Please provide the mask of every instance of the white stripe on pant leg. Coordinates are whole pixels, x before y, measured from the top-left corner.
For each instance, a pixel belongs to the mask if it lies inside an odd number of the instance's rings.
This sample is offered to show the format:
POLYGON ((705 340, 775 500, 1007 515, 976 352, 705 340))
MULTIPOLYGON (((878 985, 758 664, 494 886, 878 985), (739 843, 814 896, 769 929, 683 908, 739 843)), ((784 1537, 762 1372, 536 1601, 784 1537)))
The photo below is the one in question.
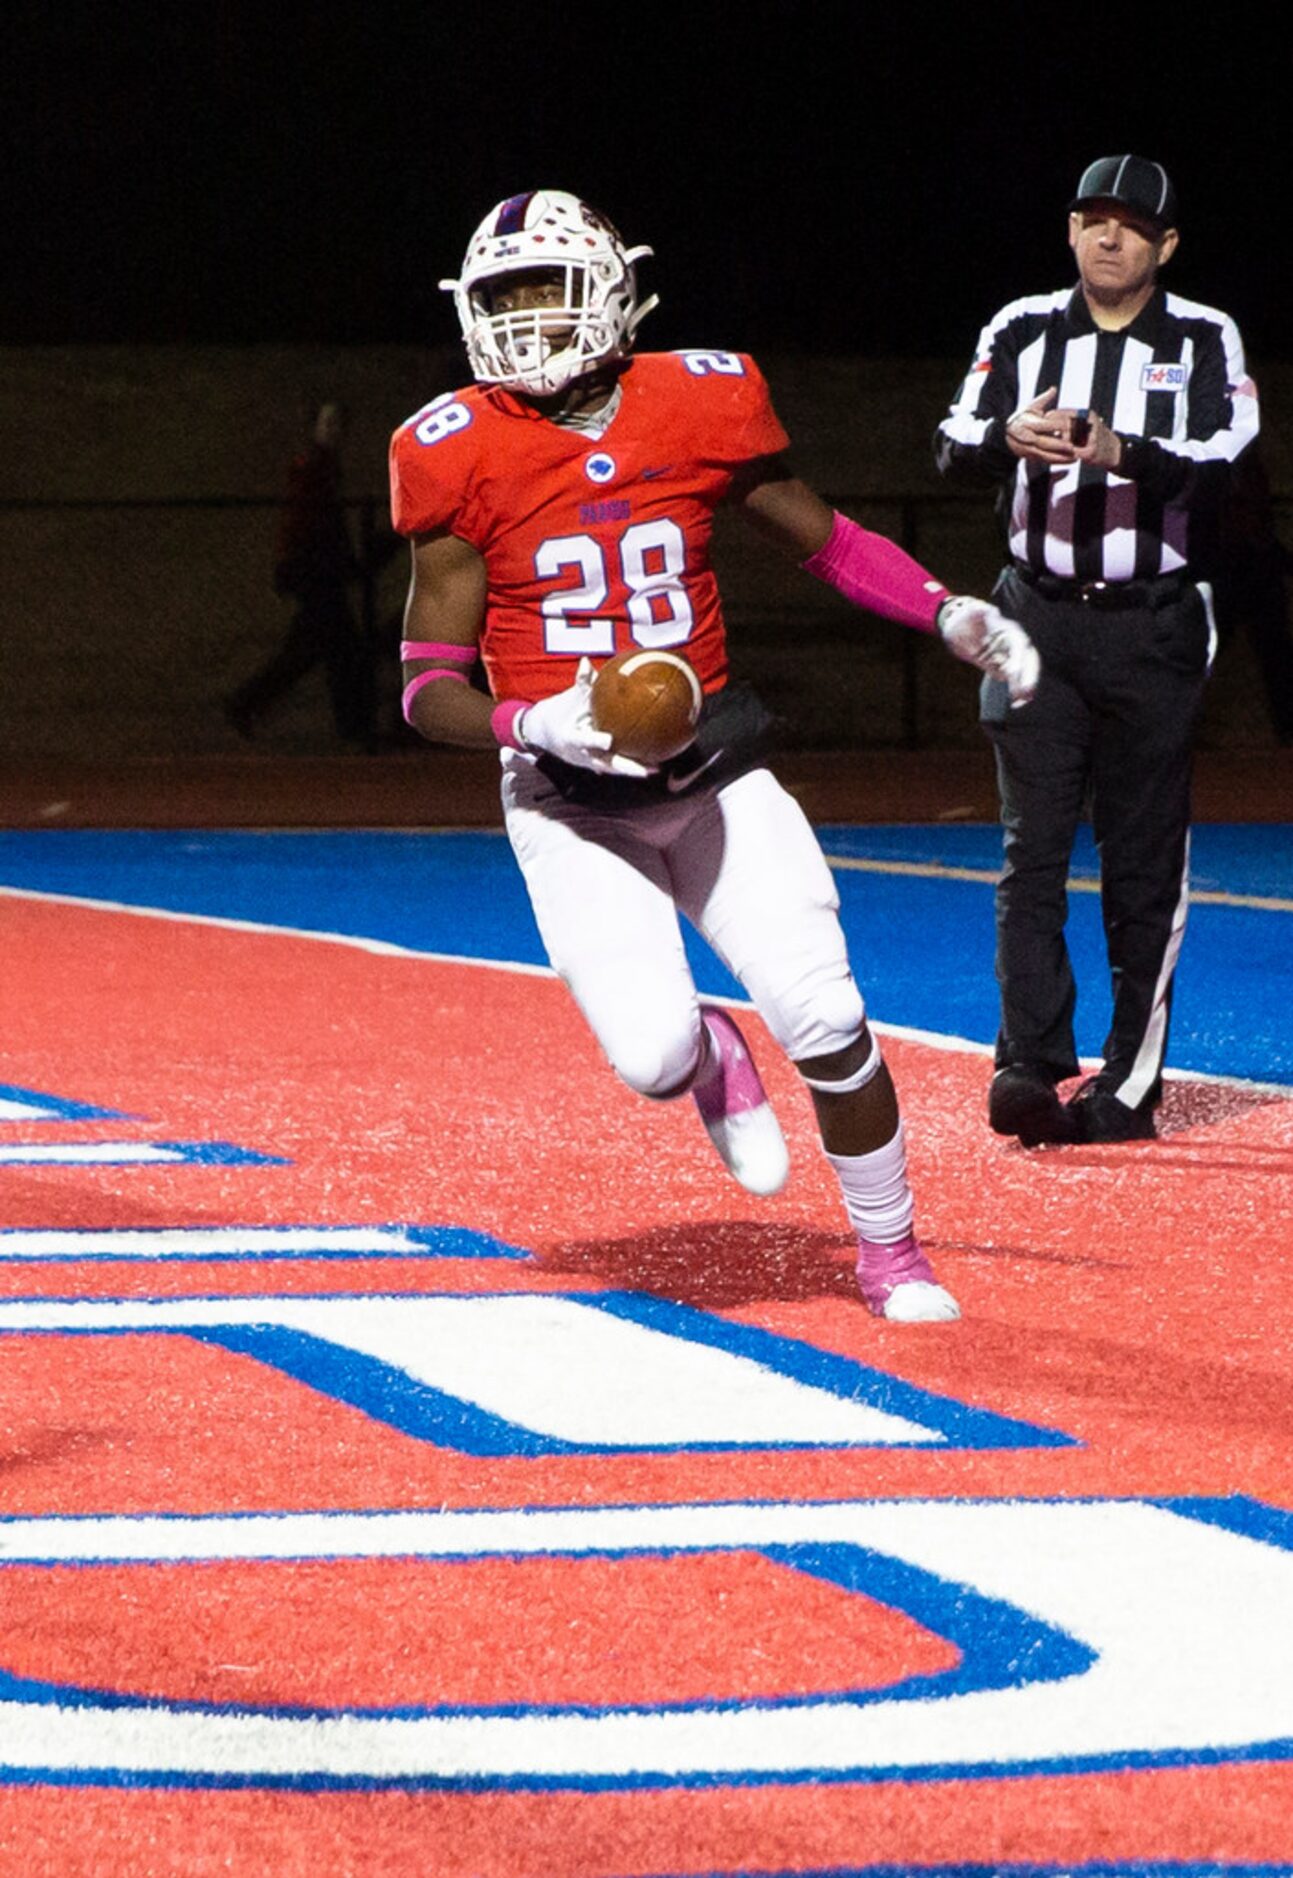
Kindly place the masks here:
POLYGON ((1188 916, 1190 836, 1187 830, 1180 892, 1151 1005, 1151 1012, 1139 1049, 1128 1077, 1114 1091, 1119 1100, 1134 1110, 1143 1101, 1160 1073, 1164 1053, 1168 1010, 1168 993, 1178 960, 1188 916))
POLYGON ((1196 587, 1204 606, 1208 627, 1208 639, 1207 670, 1210 674, 1217 653, 1219 642, 1219 633, 1216 620, 1213 588, 1211 583, 1206 581, 1198 581, 1196 587))

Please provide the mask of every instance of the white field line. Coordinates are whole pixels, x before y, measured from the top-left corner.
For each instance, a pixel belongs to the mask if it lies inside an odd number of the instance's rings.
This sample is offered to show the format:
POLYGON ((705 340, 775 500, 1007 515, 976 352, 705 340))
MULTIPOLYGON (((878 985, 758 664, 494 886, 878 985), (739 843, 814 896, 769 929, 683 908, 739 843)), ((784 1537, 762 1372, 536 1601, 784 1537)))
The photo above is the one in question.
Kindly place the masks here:
MULTIPOLYGON (((552 979, 558 976, 551 967, 516 961, 482 959, 460 954, 425 950, 367 937, 119 902, 98 898, 0 885, 0 896, 149 919, 202 925, 222 930, 336 945, 383 957, 395 957, 552 979)), ((994 1046, 959 1036, 867 1019, 874 1033, 947 1051, 992 1056, 994 1046)), ((1163 1071, 1166 1079, 1213 1084, 1275 1095, 1288 1095, 1288 1086, 1217 1074, 1169 1069, 1163 1071)), ((865 865, 869 870, 917 873, 939 872, 921 864, 846 863, 851 867, 865 865)), ((737 1009, 753 1009, 750 999, 706 993, 706 1001, 737 1009)), ((1084 1068, 1098 1068, 1099 1059, 1082 1059, 1084 1068)), ((986 873, 972 877, 986 881, 996 878, 986 873)), ((953 869, 945 877, 959 877, 953 869)))
POLYGON ((369 937, 148 906, 56 892, 0 886, 0 896, 78 907, 83 909, 179 923, 190 923, 229 931, 286 938, 344 946, 378 956, 397 957, 473 966, 485 969, 551 978, 556 976, 552 968, 511 961, 497 961, 418 949, 369 937))
MULTIPOLYGON (((828 864, 833 870, 864 872, 995 885, 999 876, 998 870, 980 869, 939 864, 880 860, 870 858, 827 855, 828 864)), ((1293 898, 1239 894, 1218 890, 1190 889, 1189 905, 1205 904, 1273 912, 1293 912, 1293 898)), ((1098 878, 1087 876, 1072 876, 1065 882, 1069 892, 1097 893, 1101 890, 1098 878)))

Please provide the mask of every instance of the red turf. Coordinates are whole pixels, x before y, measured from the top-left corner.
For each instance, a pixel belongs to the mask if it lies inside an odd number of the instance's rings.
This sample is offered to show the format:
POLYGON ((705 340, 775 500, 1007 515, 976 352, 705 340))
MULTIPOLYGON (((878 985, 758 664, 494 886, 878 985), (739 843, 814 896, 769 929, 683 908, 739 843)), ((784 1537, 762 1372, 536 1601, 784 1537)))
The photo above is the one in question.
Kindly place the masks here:
MULTIPOLYGON (((179 1337, 5 1339, 5 1514, 889 1497, 1244 1495, 1293 1506, 1288 1336, 1293 1282, 1279 1248, 1293 1245, 1293 1103, 1198 1086, 1171 1092, 1159 1144, 1025 1153, 991 1137, 982 1118, 987 1059, 898 1041, 886 1046, 904 1102, 922 1235, 965 1318, 932 1331, 877 1324, 855 1299, 845 1225, 799 1083, 753 1019, 748 1030, 793 1153, 792 1181, 774 1201, 755 1201, 724 1178, 689 1105, 646 1105, 616 1086, 557 983, 295 940, 11 901, 3 1081, 112 1107, 138 1120, 30 1128, 33 1136, 225 1139, 291 1159, 287 1167, 1 1169, 8 1226, 412 1222, 463 1223, 535 1249, 536 1263, 0 1264, 0 1296, 178 1296, 222 1293, 641 1288, 843 1353, 937 1392, 1067 1431, 1081 1446, 972 1453, 879 1450, 483 1460, 435 1449, 244 1358, 179 1337)), ((1261 1764, 1035 1778, 591 1794, 0 1793, 0 1853, 29 1873, 436 1871, 473 1874, 784 1870, 869 1862, 1274 1859, 1288 1855, 1293 1771, 1261 1764)), ((265 1566, 10 1572, 0 1660, 12 1673, 99 1679, 165 1696, 193 1685, 220 1699, 416 1700, 437 1660, 446 1700, 612 1700, 646 1688, 652 1652, 673 1694, 829 1686, 834 1664, 806 1641, 825 1634, 875 1681, 946 1660, 946 1646, 857 1599, 762 1566, 729 1578, 712 1557, 671 1575, 599 1564, 582 1571, 582 1625, 557 1657, 561 1597, 540 1568, 456 1567, 462 1621, 447 1630, 447 1569, 275 1568, 267 1596, 265 1566), (344 1648, 346 1613, 367 1611, 362 1647, 344 1648), (200 1627, 213 1585, 225 1602, 207 1641, 200 1627), (636 1640, 620 1649, 627 1585, 636 1640)))

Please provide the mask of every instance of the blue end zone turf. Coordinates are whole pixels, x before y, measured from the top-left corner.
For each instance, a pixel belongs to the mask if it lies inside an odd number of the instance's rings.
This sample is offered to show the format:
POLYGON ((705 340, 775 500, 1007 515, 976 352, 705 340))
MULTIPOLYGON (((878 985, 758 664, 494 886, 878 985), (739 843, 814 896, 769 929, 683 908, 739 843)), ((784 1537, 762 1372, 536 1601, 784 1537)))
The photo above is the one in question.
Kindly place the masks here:
MULTIPOLYGON (((0 880, 11 887, 365 938, 452 956, 542 965, 544 960, 520 877, 502 835, 371 832, 43 831, 0 835, 0 880)), ((835 861, 865 860, 866 872, 837 865, 836 876, 855 970, 877 1021, 991 1043, 997 1023, 992 882, 875 871, 875 864, 968 869, 991 876, 999 863, 1000 832, 990 824, 946 827, 826 828, 822 843, 835 861)), ((1293 1084, 1293 927, 1293 852, 1283 825, 1201 826, 1193 832, 1194 892, 1284 900, 1282 910, 1196 901, 1193 906, 1176 985, 1170 1065, 1182 1070, 1293 1084)), ((1069 939, 1079 983, 1078 1044, 1083 1056, 1099 1056, 1110 1004, 1097 894, 1071 894, 1069 939)), ((691 934, 688 948, 702 992, 739 996, 739 988, 691 934)), ((1074 857, 1074 877, 1095 879, 1096 857, 1085 829, 1074 857)))

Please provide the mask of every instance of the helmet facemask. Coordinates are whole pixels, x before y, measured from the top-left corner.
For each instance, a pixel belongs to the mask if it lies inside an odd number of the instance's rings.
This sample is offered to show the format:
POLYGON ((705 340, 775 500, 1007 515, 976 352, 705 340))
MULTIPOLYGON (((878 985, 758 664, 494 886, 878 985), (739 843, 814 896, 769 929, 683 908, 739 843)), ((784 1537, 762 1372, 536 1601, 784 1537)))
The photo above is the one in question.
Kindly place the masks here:
POLYGON ((472 373, 479 381, 536 396, 557 395, 604 363, 626 354, 639 323, 656 303, 654 297, 638 306, 634 263, 652 252, 643 246, 625 252, 617 232, 598 213, 564 192, 543 191, 499 205, 472 238, 460 280, 440 283, 453 292, 472 373), (520 275, 539 276, 556 283, 547 305, 496 312, 495 299, 508 281, 520 275))

